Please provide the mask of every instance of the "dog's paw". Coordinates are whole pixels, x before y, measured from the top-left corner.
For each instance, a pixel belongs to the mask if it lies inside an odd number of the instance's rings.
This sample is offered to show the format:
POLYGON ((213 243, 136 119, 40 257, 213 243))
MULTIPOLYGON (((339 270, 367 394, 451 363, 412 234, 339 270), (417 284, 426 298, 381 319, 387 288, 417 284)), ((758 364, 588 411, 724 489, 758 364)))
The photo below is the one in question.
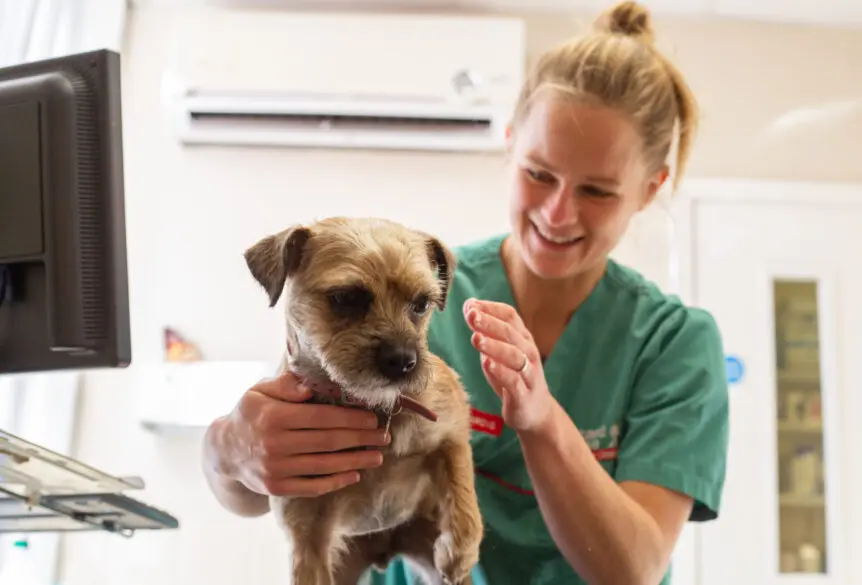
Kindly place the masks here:
POLYGON ((457 547, 451 534, 443 532, 437 539, 434 546, 434 559, 435 567, 440 574, 442 581, 445 585, 468 585, 472 584, 471 571, 479 561, 478 549, 472 549, 462 550, 457 547))

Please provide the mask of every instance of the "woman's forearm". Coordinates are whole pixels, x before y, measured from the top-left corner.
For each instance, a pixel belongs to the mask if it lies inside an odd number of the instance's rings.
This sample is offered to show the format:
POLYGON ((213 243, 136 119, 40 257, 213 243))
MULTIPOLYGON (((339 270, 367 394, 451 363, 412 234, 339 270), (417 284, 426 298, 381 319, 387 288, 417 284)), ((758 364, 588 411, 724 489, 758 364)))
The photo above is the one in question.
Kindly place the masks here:
POLYGON ((659 583, 668 565, 663 553, 662 535, 655 520, 614 481, 597 460, 574 424, 562 408, 555 402, 550 424, 534 431, 519 433, 525 459, 545 522, 560 551, 577 573, 589 583, 599 585, 621 584, 632 585, 651 585, 659 583))
POLYGON ((203 452, 203 471, 207 482, 217 501, 225 508, 235 514, 246 517, 262 516, 270 510, 268 497, 251 491, 238 481, 232 479, 222 472, 221 455, 226 446, 224 433, 225 429, 225 418, 220 418, 213 422, 207 430, 204 437, 203 452))

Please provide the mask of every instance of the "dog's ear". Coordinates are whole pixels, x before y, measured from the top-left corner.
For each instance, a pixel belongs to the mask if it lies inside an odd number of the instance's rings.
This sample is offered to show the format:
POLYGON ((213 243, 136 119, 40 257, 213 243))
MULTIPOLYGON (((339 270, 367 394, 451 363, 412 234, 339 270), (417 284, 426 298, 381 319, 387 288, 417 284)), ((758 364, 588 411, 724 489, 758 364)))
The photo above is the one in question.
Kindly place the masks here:
POLYGON ((247 265, 252 275, 268 294, 271 307, 275 306, 282 293, 286 280, 299 270, 303 257, 306 244, 313 234, 307 227, 295 226, 273 235, 265 237, 246 250, 244 256, 247 265))
POLYGON ((444 311, 454 275, 457 261, 453 252, 436 238, 431 236, 427 236, 426 243, 426 247, 431 264, 436 269, 441 291, 441 295, 436 304, 440 311, 444 311))

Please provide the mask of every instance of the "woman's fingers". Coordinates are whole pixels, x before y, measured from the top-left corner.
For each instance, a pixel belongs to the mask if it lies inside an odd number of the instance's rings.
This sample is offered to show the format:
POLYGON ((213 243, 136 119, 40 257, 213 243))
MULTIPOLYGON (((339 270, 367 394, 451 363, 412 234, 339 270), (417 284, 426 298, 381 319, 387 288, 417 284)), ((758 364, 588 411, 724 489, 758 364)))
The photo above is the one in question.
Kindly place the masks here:
POLYGON ((524 381, 519 373, 487 356, 482 355, 482 365, 483 371, 489 383, 498 395, 506 402, 517 404, 521 402, 526 391, 526 387, 524 381))
POLYGON ((496 339, 513 343, 518 343, 523 341, 523 336, 513 326, 493 315, 485 313, 478 309, 472 309, 467 316, 468 325, 475 331, 480 332, 496 339))
POLYGON ((320 430, 306 430, 286 431, 269 437, 262 442, 261 447, 263 451, 261 455, 265 457, 286 457, 294 455, 329 453, 367 446, 385 446, 388 442, 385 429, 369 430, 335 429, 322 429, 320 430))
POLYGON ((293 413, 286 413, 283 428, 290 429, 376 429, 378 425, 378 420, 375 414, 366 410, 326 404, 308 404, 297 405, 293 413))
POLYGON ((266 485, 267 493, 277 496, 306 497, 317 497, 343 488, 358 482, 361 478, 358 471, 349 471, 333 475, 317 477, 293 477, 270 483, 266 485))
POLYGON ((470 327, 475 330, 480 329, 486 330, 490 334, 504 340, 508 339, 514 343, 528 347, 534 346, 532 335, 528 330, 516 310, 507 304, 488 301, 468 300, 464 305, 464 311, 465 319, 470 327))
POLYGON ((264 478, 279 480, 290 477, 319 476, 341 473, 376 467, 382 464, 383 456, 378 449, 363 449, 361 450, 338 453, 299 455, 285 459, 267 470, 267 474, 264 478))
POLYGON ((465 303, 465 310, 468 311, 475 308, 494 316, 504 321, 511 321, 519 317, 515 308, 508 304, 500 302, 475 299, 468 299, 465 303))
POLYGON ((519 370, 523 367, 525 359, 528 359, 523 351, 510 343, 505 342, 485 336, 479 333, 474 333, 471 337, 471 342, 476 349, 484 355, 514 371, 519 370))

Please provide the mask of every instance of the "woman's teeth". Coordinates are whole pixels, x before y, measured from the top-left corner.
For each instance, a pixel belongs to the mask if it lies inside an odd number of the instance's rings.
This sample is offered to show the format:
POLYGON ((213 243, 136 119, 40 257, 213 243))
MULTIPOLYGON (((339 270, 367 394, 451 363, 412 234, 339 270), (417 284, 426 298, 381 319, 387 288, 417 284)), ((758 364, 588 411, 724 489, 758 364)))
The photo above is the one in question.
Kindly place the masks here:
POLYGON ((568 237, 554 236, 548 233, 538 226, 534 224, 535 227, 539 234, 545 239, 553 243, 558 244, 569 244, 573 243, 577 241, 582 238, 580 236, 574 237, 568 237))

